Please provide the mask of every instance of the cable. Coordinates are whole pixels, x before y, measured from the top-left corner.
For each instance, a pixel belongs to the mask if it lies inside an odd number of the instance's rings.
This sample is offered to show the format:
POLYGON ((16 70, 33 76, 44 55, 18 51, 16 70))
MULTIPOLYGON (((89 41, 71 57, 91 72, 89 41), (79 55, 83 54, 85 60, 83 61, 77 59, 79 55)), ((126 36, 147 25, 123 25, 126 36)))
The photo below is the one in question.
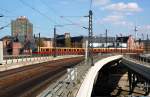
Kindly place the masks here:
POLYGON ((21 3, 30 8, 36 12, 43 16, 49 20, 50 20, 55 24, 57 24, 57 22, 52 19, 48 16, 43 13, 37 9, 33 7, 24 1, 23 0, 19 0, 21 3))
POLYGON ((62 17, 67 17, 74 18, 81 17, 85 17, 83 16, 59 16, 62 17))
POLYGON ((73 25, 75 25, 81 28, 85 28, 84 29, 86 28, 84 27, 79 24, 75 23, 72 21, 66 18, 63 17, 85 17, 83 16, 60 16, 58 12, 59 11, 57 11, 53 8, 47 5, 47 4, 44 0, 40 0, 41 2, 42 3, 48 8, 61 19, 63 19, 72 24, 73 25))
POLYGON ((0 10, 4 11, 8 13, 13 13, 11 11, 1 8, 0 9, 0 10))
POLYGON ((81 28, 84 29, 86 28, 87 30, 87 28, 81 25, 70 20, 66 18, 62 17, 60 17, 71 23, 74 25, 76 25, 76 26, 81 28))
POLYGON ((10 24, 10 23, 2 27, 0 27, 0 31, 1 30, 9 26, 10 24))
POLYGON ((44 0, 40 0, 41 4, 42 3, 55 14, 59 16, 59 15, 56 10, 48 5, 44 0))

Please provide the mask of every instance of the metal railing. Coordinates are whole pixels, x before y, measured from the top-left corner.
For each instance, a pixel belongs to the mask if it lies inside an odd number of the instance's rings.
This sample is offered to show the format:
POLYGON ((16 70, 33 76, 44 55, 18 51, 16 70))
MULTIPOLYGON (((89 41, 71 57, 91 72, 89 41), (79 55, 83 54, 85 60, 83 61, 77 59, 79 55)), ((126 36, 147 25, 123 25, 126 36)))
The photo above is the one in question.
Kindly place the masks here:
POLYGON ((150 66, 150 58, 148 57, 143 57, 140 55, 124 55, 125 58, 129 60, 131 60, 142 65, 150 66))

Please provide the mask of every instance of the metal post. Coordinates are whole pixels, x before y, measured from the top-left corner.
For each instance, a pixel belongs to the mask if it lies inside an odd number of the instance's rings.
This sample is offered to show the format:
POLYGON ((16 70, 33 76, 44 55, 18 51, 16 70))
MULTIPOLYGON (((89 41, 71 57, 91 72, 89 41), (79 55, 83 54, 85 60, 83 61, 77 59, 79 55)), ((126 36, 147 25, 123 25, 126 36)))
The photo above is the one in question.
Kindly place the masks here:
POLYGON ((135 32, 135 42, 137 39, 137 30, 138 32, 137 27, 136 25, 134 30, 135 32))
POLYGON ((54 39, 53 44, 54 48, 54 52, 53 56, 56 57, 56 27, 54 27, 54 39))
POLYGON ((122 53, 123 46, 123 37, 121 33, 121 55, 123 52, 122 53))
POLYGON ((40 43, 41 45, 40 41, 41 43, 40 36, 40 32, 39 35, 39 39, 38 50, 40 56, 40 43))
POLYGON ((149 51, 148 47, 149 48, 148 46, 149 38, 147 33, 147 37, 145 45, 146 43, 145 47, 146 49, 146 53, 150 52, 149 51))
POLYGON ((85 60, 87 63, 88 51, 88 40, 86 40, 85 51, 85 60))
POLYGON ((132 91, 132 75, 130 71, 128 69, 128 74, 129 86, 129 95, 132 91))
POLYGON ((3 61, 3 44, 1 40, 0 42, 0 65, 2 65, 3 61))
POLYGON ((108 49, 107 42, 108 42, 107 39, 107 34, 108 30, 106 28, 106 54, 107 52, 107 47, 108 49))
POLYGON ((92 10, 89 10, 89 30, 88 28, 89 32, 88 43, 88 51, 89 51, 88 55, 91 60, 91 65, 93 66, 94 65, 93 60, 93 30, 92 25, 93 27, 92 22, 92 14, 93 16, 92 10))
POLYGON ((116 54, 117 52, 117 34, 116 36, 116 54))

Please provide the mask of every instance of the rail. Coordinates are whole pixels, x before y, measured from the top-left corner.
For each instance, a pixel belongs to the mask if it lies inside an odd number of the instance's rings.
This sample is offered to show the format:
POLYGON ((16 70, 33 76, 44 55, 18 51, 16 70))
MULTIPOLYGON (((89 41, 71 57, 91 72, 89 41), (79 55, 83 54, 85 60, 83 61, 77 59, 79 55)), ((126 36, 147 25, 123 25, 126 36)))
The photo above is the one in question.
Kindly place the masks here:
MULTIPOLYGON (((37 96, 38 97, 76 97, 76 96, 81 84, 85 77, 87 72, 88 72, 89 68, 91 68, 91 65, 88 63, 92 63, 88 61, 89 62, 85 61, 83 61, 74 67, 68 68, 73 70, 74 71, 66 73, 65 75, 56 82, 48 87, 47 89, 37 96), (73 80, 72 78, 73 75, 73 80)), ((110 54, 102 54, 104 55, 96 56, 94 58, 94 63, 101 59, 112 55, 110 54)))

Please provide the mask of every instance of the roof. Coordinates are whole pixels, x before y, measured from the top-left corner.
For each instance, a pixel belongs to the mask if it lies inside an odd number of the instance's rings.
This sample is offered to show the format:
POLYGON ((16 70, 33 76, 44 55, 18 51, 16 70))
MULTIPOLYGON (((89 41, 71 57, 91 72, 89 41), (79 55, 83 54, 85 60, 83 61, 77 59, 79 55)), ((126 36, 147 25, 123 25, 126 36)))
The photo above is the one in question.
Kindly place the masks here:
MULTIPOLYGON (((52 39, 53 38, 41 37, 40 39, 42 39, 46 41, 51 41, 52 39)), ((40 37, 35 37, 35 39, 39 39, 39 38, 40 37)))
POLYGON ((14 38, 11 36, 5 36, 0 39, 2 42, 5 38, 6 39, 12 40, 14 38))
POLYGON ((56 38, 59 39, 64 39, 65 37, 65 35, 56 35, 56 38))
POLYGON ((53 39, 51 38, 42 37, 41 39, 45 40, 46 41, 51 41, 53 39))
MULTIPOLYGON (((106 37, 94 37, 93 40, 93 42, 98 43, 106 43, 106 39, 107 41, 107 42, 111 43, 115 42, 115 37, 107 37, 107 40, 106 37)), ((89 39, 87 38, 89 37, 84 37, 85 40, 89 39)))
POLYGON ((129 36, 124 36, 126 37, 117 37, 117 41, 120 42, 127 43, 127 42, 129 38, 129 36))
POLYGON ((71 37, 71 41, 76 41, 81 42, 79 41, 83 40, 84 37, 82 36, 77 36, 75 37, 71 37))

